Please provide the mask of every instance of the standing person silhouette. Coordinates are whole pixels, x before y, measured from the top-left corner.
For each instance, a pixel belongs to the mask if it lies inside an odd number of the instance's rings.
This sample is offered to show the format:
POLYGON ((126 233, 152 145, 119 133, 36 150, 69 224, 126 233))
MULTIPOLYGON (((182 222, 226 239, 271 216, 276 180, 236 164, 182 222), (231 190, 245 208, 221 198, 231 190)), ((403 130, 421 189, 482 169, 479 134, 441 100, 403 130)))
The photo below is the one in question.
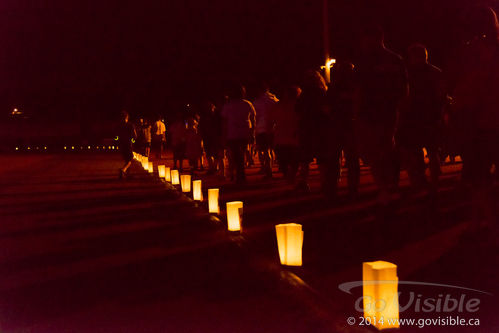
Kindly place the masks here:
POLYGON ((475 226, 492 226, 494 219, 494 196, 490 193, 493 183, 492 166, 494 165, 497 173, 499 158, 499 28, 497 16, 493 9, 486 7, 478 7, 470 12, 469 17, 470 37, 466 44, 465 57, 467 64, 455 89, 456 112, 461 119, 467 120, 461 125, 468 139, 463 154, 463 173, 468 169, 468 175, 471 179, 473 204, 478 222, 475 226))
POLYGON ((428 53, 426 47, 420 44, 413 44, 408 49, 408 64, 409 92, 408 105, 401 114, 398 138, 407 157, 407 168, 412 185, 418 188, 426 185, 424 154, 422 149, 426 148, 430 162, 431 188, 432 192, 436 191, 440 173, 439 140, 443 119, 443 108, 446 101, 445 85, 442 71, 428 62, 428 53))
POLYGON ((118 128, 118 145, 124 161, 124 165, 122 167, 119 171, 119 178, 121 179, 126 176, 128 170, 132 162, 133 158, 133 142, 136 138, 136 133, 135 129, 133 125, 129 120, 129 116, 128 112, 123 110, 121 113, 121 117, 120 122, 118 128))
POLYGON ((229 101, 223 107, 221 114, 223 121, 223 130, 226 140, 229 152, 229 157, 231 161, 230 165, 234 167, 236 172, 236 183, 241 184, 245 183, 246 179, 244 167, 244 157, 247 146, 253 134, 255 119, 255 110, 251 102, 245 99, 246 91, 244 86, 237 84, 231 87, 229 94, 229 101))
POLYGON ((156 155, 158 159, 161 159, 162 157, 164 143, 166 142, 166 127, 160 116, 158 115, 151 130, 152 133, 153 131, 153 141, 155 145, 156 155))
POLYGON ((277 97, 270 92, 269 86, 265 83, 261 83, 258 90, 258 95, 253 103, 256 114, 256 124, 255 129, 256 139, 256 143, 259 159, 262 165, 262 172, 264 175, 264 180, 272 177, 271 151, 273 147, 274 124, 272 120, 272 113, 278 101, 277 97))
POLYGON ((308 180, 309 172, 309 165, 315 157, 319 166, 323 193, 328 195, 335 194, 330 191, 335 188, 336 179, 331 173, 331 169, 332 155, 331 151, 332 135, 332 130, 329 108, 327 97, 327 86, 324 79, 319 72, 312 70, 306 72, 303 82, 302 92, 296 103, 296 112, 298 113, 299 121, 298 125, 300 148, 300 178, 296 189, 307 191, 309 190, 308 180))
MULTIPOLYGON (((358 188, 360 177, 360 169, 358 151, 355 130, 354 99, 355 88, 354 79, 354 65, 346 61, 338 61, 333 68, 332 73, 332 82, 328 90, 328 99, 331 106, 333 129, 335 140, 332 148, 334 155, 334 159, 331 164, 332 172, 335 178, 339 180, 341 164, 340 160, 343 152, 345 156, 348 173, 347 177, 348 181, 348 190, 351 198, 356 198, 358 193, 358 188)), ((333 190, 336 194, 337 186, 337 181, 333 190)))
POLYGON ((406 68, 401 57, 385 47, 383 30, 377 25, 366 25, 362 31, 360 44, 361 55, 356 67, 356 98, 357 128, 360 144, 359 148, 363 159, 365 159, 371 167, 372 173, 379 190, 378 201, 381 205, 388 205, 390 201, 389 188, 394 185, 394 152, 395 144, 394 137, 399 110, 408 95, 408 85, 406 68))

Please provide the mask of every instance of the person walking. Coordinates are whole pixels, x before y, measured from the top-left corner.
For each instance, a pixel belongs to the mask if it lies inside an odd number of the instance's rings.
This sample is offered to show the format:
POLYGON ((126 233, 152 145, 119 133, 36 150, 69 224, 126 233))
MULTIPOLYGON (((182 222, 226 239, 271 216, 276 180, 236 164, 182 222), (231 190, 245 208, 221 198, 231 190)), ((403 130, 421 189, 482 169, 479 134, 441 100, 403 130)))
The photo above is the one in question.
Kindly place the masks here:
POLYGON ((129 120, 129 115, 127 111, 123 110, 120 115, 121 117, 118 127, 118 141, 119 149, 123 158, 124 162, 123 166, 119 169, 119 178, 121 179, 125 177, 133 159, 133 141, 137 138, 135 129, 133 125, 129 120))
POLYGON ((390 189, 395 186, 394 181, 394 175, 399 172, 395 167, 395 134, 399 110, 406 101, 408 93, 408 84, 407 73, 402 57, 385 47, 383 30, 377 25, 367 24, 363 29, 360 42, 361 55, 356 65, 356 99, 355 103, 357 120, 357 133, 359 140, 359 149, 363 159, 370 165, 372 173, 379 190, 378 201, 383 206, 388 205, 390 201, 390 189))
POLYGON ((223 130, 226 140, 229 152, 229 157, 231 161, 230 165, 236 170, 236 183, 241 184, 246 183, 246 178, 244 166, 244 158, 245 152, 255 126, 255 110, 251 102, 245 99, 246 91, 244 86, 237 84, 231 87, 229 94, 229 101, 223 107, 221 114, 223 121, 223 130))

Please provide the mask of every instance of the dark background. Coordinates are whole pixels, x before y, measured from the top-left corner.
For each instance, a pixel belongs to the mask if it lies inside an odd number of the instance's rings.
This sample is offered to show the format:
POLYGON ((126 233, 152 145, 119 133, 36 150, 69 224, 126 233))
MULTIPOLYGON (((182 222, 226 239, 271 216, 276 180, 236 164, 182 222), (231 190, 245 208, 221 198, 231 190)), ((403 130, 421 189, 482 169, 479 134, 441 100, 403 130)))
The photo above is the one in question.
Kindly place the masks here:
MULTIPOLYGON (((295 81, 306 68, 318 68, 323 61, 322 38, 322 0, 277 0, 229 1, 225 0, 123 1, 61 0, 45 1, 2 0, 0 5, 0 111, 5 115, 17 106, 35 119, 92 121, 113 118, 121 108, 127 108, 133 113, 168 114, 190 101, 207 96, 219 96, 224 83, 229 80, 255 81, 264 79, 273 83, 295 81)), ((331 53, 333 57, 349 57, 355 49, 355 33, 357 25, 369 18, 376 18, 384 28, 388 47, 403 55, 406 48, 412 42, 422 42, 429 47, 431 61, 443 68, 454 57, 466 27, 463 19, 471 4, 484 3, 498 9, 498 1, 456 0, 329 0, 331 53)))

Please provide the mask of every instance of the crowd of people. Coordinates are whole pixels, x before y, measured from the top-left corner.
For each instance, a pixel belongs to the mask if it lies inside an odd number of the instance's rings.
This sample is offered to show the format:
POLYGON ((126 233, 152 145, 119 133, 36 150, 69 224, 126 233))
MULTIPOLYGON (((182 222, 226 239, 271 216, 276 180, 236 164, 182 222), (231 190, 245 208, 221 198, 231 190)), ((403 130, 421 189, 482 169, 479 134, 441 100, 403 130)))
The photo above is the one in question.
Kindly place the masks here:
MULTIPOLYGON (((347 170, 348 190, 352 197, 357 196, 360 174, 360 161, 370 166, 374 180, 379 190, 378 201, 387 205, 392 191, 397 188, 401 168, 407 168, 412 187, 437 191, 442 157, 460 155, 463 160, 463 181, 478 187, 491 184, 499 161, 499 40, 497 16, 491 8, 481 8, 474 13, 472 31, 465 45, 462 57, 466 65, 461 68, 459 78, 452 87, 446 81, 446 74, 429 62, 428 50, 424 45, 416 43, 408 47, 406 59, 385 47, 383 31, 378 25, 366 25, 359 40, 360 56, 354 63, 348 59, 338 59, 331 72, 331 83, 327 83, 319 71, 307 71, 299 85, 293 84, 281 87, 275 95, 266 83, 261 83, 254 91, 253 98, 247 100, 245 87, 241 84, 232 84, 227 90, 223 102, 218 105, 208 100, 204 101, 196 114, 178 113, 168 121, 168 129, 159 118, 153 124, 142 118, 134 129, 129 126, 123 126, 122 140, 127 162, 132 148, 128 140, 136 137, 136 148, 149 157, 151 144, 160 158, 167 139, 173 151, 173 167, 182 170, 184 160, 188 160, 190 171, 195 172, 206 167, 209 174, 216 174, 243 185, 246 181, 245 168, 259 159, 263 179, 273 178, 272 164, 276 161, 281 174, 300 191, 308 191, 309 165, 315 160, 319 168, 323 193, 329 197, 335 198, 343 159, 347 170), (428 180, 425 174, 426 166, 423 147, 428 154, 430 175, 428 180)), ((128 167, 126 163, 119 173, 124 176, 128 167)))

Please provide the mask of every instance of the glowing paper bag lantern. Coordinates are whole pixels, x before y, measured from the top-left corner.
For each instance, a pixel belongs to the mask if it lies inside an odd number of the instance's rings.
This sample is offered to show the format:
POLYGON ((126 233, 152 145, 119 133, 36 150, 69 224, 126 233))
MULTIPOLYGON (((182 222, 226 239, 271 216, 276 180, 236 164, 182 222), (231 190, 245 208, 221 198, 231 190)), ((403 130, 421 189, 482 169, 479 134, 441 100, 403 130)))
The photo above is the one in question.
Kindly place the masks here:
POLYGON ((180 176, 181 178, 181 186, 182 192, 187 193, 191 191, 191 175, 185 174, 180 176))
POLYGON ((203 200, 202 187, 202 181, 200 180, 195 180, 192 182, 193 190, 193 200, 197 201, 201 201, 203 200))
POLYGON ((289 223, 287 224, 280 224, 275 226, 279 253, 280 261, 282 265, 295 266, 302 266, 302 254, 303 238, 304 234, 302 230, 302 225, 293 223, 289 223))
POLYGON ((243 208, 243 202, 239 201, 235 201, 231 202, 227 202, 226 204, 227 214, 228 230, 231 231, 240 231, 241 229, 242 212, 243 208))
POLYGON ((153 173, 154 169, 153 166, 153 162, 148 162, 148 171, 149 173, 153 173))
POLYGON ((166 181, 170 182, 171 180, 171 174, 170 169, 169 167, 165 167, 165 181, 166 181))
POLYGON ((179 185, 180 183, 179 174, 178 170, 172 170, 171 173, 171 181, 172 185, 179 185))
POLYGON ((397 265, 384 261, 376 261, 374 262, 363 262, 363 296, 364 316, 367 322, 379 329, 395 328, 399 327, 398 321, 399 315, 398 288, 397 265))
POLYGON ((165 178, 165 166, 163 165, 158 165, 158 176, 161 178, 165 178))
POLYGON ((217 188, 211 188, 213 189, 208 189, 208 205, 209 213, 213 213, 218 214, 220 213, 219 200, 219 189, 217 188))

